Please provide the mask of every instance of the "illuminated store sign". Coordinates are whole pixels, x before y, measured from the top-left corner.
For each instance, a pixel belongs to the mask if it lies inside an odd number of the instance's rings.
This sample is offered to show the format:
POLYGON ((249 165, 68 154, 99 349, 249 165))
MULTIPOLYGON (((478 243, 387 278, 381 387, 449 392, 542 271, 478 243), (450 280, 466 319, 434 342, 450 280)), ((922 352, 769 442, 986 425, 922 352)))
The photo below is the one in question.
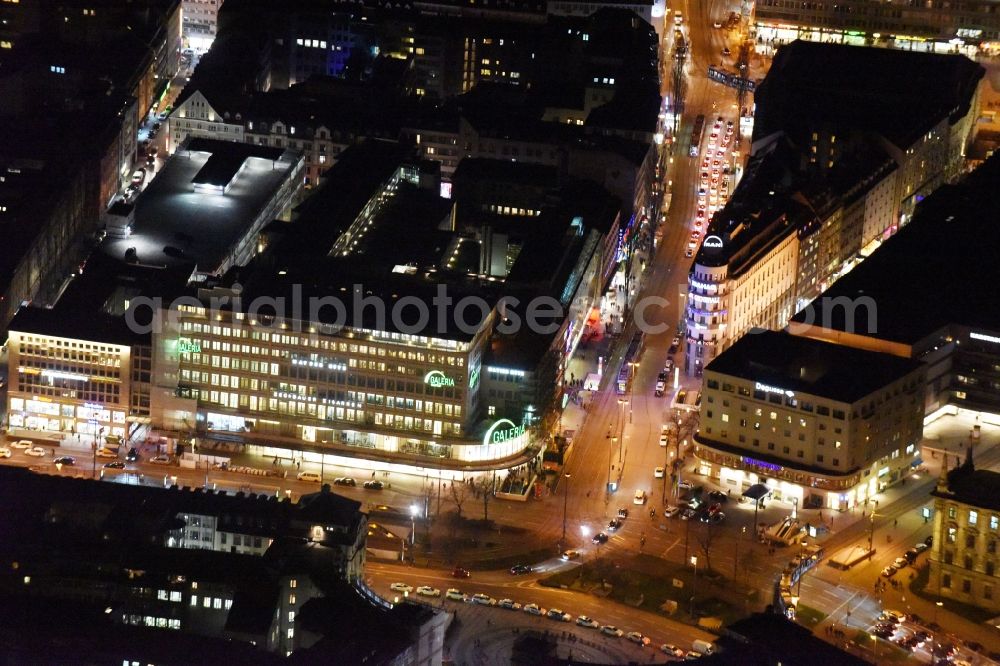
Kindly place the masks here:
POLYGON ((493 424, 485 433, 483 440, 483 445, 496 444, 500 444, 524 435, 526 430, 525 425, 517 425, 508 419, 500 419, 493 424))
POLYGON ((455 383, 454 379, 446 376, 440 371, 436 370, 432 370, 425 375, 424 382, 430 386, 435 388, 448 387, 454 387, 455 383))
POLYGON ((777 472, 783 469, 781 466, 747 457, 742 457, 741 460, 745 464, 762 468, 777 472))
POLYGON ((184 338, 180 338, 178 342, 178 353, 201 353, 201 348, 199 343, 191 341, 190 339, 184 338))
POLYGON ((717 249, 721 249, 723 246, 723 241, 720 236, 714 235, 710 235, 705 238, 703 242, 703 247, 708 248, 717 249))
POLYGON ((90 376, 46 369, 41 371, 41 374, 52 379, 62 379, 76 381, 87 381, 90 376))
POLYGON ((785 395, 789 397, 793 397, 795 392, 771 386, 759 382, 755 382, 755 390, 761 391, 769 393, 777 393, 785 395))
POLYGON ((970 337, 971 339, 1000 344, 1000 337, 993 336, 975 332, 971 332, 970 337))

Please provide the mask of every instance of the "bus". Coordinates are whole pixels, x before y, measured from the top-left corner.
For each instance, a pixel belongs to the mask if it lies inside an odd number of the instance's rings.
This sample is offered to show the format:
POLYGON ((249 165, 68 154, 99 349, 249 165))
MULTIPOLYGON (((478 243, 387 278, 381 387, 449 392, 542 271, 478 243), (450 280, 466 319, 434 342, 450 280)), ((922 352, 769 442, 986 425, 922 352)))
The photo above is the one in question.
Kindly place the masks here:
POLYGON ((698 157, 700 150, 700 145, 704 129, 705 117, 703 114, 699 114, 696 118, 692 129, 689 155, 692 157, 698 157))
POLYGON ((629 390, 633 372, 632 364, 638 363, 641 355, 643 338, 641 333, 636 333, 633 337, 626 351, 618 376, 616 387, 616 391, 618 395, 623 395, 629 390))

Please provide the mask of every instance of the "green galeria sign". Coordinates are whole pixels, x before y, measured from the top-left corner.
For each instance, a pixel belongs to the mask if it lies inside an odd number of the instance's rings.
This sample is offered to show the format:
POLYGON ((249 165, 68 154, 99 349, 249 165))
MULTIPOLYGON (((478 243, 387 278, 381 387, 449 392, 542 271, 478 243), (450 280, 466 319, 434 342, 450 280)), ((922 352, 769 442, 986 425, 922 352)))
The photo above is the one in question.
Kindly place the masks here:
POLYGON ((178 353, 194 353, 201 354, 201 349, 200 344, 189 339, 185 338, 179 338, 178 343, 178 353))
POLYGON ((508 419, 500 419, 493 424, 486 432, 483 439, 483 445, 496 444, 500 444, 513 439, 523 436, 526 430, 525 425, 517 425, 508 419))
POLYGON ((433 370, 425 374, 424 383, 434 388, 451 387, 455 387, 455 380, 447 376, 442 372, 438 370, 433 370))

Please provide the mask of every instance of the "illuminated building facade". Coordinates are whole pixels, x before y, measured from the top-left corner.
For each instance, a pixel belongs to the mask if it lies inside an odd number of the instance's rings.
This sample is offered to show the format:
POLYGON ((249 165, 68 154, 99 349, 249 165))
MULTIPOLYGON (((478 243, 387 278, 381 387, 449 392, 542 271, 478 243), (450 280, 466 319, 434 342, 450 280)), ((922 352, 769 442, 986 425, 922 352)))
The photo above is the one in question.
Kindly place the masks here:
POLYGON ((806 506, 845 510, 867 499, 898 480, 919 460, 923 413, 923 365, 890 355, 864 351, 777 332, 753 330, 713 361, 704 372, 699 434, 695 435, 699 472, 740 493, 755 483, 767 483, 776 497, 806 506))

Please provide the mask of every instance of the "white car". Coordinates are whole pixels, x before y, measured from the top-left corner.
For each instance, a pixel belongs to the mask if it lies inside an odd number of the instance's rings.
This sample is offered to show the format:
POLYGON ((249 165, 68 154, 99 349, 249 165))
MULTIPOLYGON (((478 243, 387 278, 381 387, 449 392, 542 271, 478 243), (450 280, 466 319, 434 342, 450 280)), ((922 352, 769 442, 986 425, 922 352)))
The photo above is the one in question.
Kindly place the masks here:
POLYGON ((654 478, 663 478, 665 473, 665 471, 663 467, 656 467, 654 470, 654 478))
POLYGON ((496 600, 489 596, 485 594, 481 593, 476 593, 471 598, 471 602, 475 604, 493 606, 497 604, 496 600))
POLYGON ((26 440, 19 440, 10 444, 10 447, 14 449, 27 449, 33 447, 33 442, 26 440))
POLYGON ((659 439, 659 445, 662 447, 666 447, 668 444, 668 435, 665 433, 661 433, 659 439))
POLYGON ((399 582, 395 582, 390 585, 390 589, 393 591, 409 594, 408 593, 412 592, 414 588, 410 585, 403 583, 399 582))
POLYGON ((523 611, 530 615, 541 616, 544 614, 544 610, 540 608, 536 603, 530 603, 523 606, 523 611))
POLYGON ((416 588, 416 594, 421 596, 434 597, 440 597, 441 594, 440 589, 427 586, 420 586, 416 588))
POLYGON ((164 455, 160 455, 149 459, 149 463, 160 465, 166 465, 170 464, 171 460, 169 456, 164 455))
POLYGON ((675 645, 667 643, 660 646, 660 650, 665 653, 679 658, 683 658, 686 652, 681 648, 675 645))
POLYGON ((465 597, 463 593, 459 590, 455 588, 449 588, 445 595, 447 599, 457 601, 464 601, 465 597))
POLYGON ((580 558, 581 552, 578 550, 574 549, 570 549, 565 551, 561 554, 561 560, 568 561, 580 558))
POLYGON ((11 449, 6 447, 0 447, 0 457, 5 458, 10 458, 12 455, 11 449))
POLYGON ((550 609, 546 614, 548 618, 563 622, 569 622, 572 620, 572 616, 568 613, 563 612, 561 609, 550 609))
POLYGON ((576 619, 576 624, 582 627, 591 628, 599 628, 599 623, 595 620, 585 615, 581 615, 576 619))
POLYGON ((626 637, 630 641, 636 643, 640 645, 645 646, 650 644, 650 639, 646 637, 639 632, 632 631, 628 633, 626 637))
POLYGON ((679 507, 672 505, 666 507, 664 511, 664 517, 670 518, 676 516, 679 512, 679 507))
POLYGON ((641 489, 637 489, 634 494, 633 503, 637 505, 645 504, 646 500, 646 492, 641 489))
POLYGON ((512 610, 519 610, 522 608, 521 604, 510 599, 504 599, 500 600, 497 604, 497 607, 512 610))
POLYGON ((24 450, 24 454, 34 457, 43 457, 48 454, 47 450, 41 447, 34 447, 24 450))
POLYGON ((106 447, 101 447, 97 449, 95 456, 99 458, 117 458, 118 456, 117 452, 113 450, 106 447))
POLYGON ((623 631, 612 625, 605 625, 600 627, 600 632, 605 635, 615 637, 619 637, 623 636, 623 631))

